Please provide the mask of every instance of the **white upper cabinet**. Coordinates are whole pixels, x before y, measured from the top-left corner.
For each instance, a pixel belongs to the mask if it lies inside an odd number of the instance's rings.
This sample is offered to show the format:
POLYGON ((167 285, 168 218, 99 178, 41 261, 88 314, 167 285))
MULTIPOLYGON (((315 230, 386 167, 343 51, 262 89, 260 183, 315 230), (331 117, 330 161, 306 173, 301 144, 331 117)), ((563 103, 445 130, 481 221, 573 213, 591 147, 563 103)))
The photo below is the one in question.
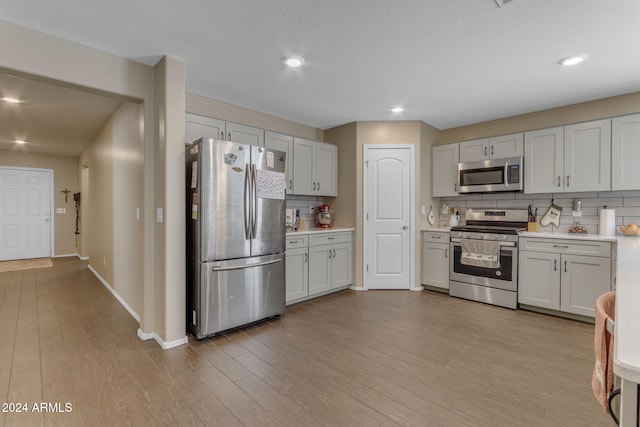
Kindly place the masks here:
POLYGON ((523 141, 524 137, 523 133, 512 134, 499 136, 490 138, 489 154, 491 159, 497 159, 515 157, 522 157, 524 152, 524 146, 523 141))
POLYGON ((612 188, 610 184, 611 168, 611 120, 607 119, 572 125, 564 127, 564 170, 563 183, 565 192, 600 191, 608 191, 612 188))
POLYGON ((494 137, 468 141, 460 142, 460 162, 468 162, 515 157, 519 157, 523 156, 523 133, 517 133, 515 134, 505 135, 494 137))
POLYGON ((640 190, 640 113, 627 116, 612 118, 612 190, 640 190))
POLYGON ((293 165, 293 137, 291 136, 269 131, 265 131, 265 148, 281 151, 286 154, 285 165, 286 187, 288 195, 291 194, 293 190, 292 163, 293 165))
POLYGON ((540 130, 524 133, 524 155, 525 193, 550 193, 567 192, 606 191, 610 190, 610 177, 611 121, 607 119, 561 127, 540 130))
POLYGON ((205 138, 224 139, 225 129, 225 122, 221 120, 193 114, 189 113, 186 113, 185 140, 185 144, 189 145, 196 140, 203 137, 205 138))
POLYGON ((489 138, 481 139, 459 142, 459 163, 468 162, 479 161, 489 159, 489 138))
POLYGON ((248 126, 194 114, 186 112, 185 143, 190 144, 195 140, 202 137, 211 138, 258 146, 264 146, 264 130, 248 126))
POLYGON ((524 189, 525 193, 549 193, 562 191, 562 185, 561 178, 563 174, 563 149, 564 131, 562 127, 526 132, 524 136, 524 189))
POLYGON ((333 196, 337 196, 337 146, 321 142, 312 141, 301 138, 294 138, 293 148, 293 190, 292 194, 301 195, 333 196))
POLYGON ((226 133, 225 140, 245 144, 264 147, 264 131, 265 130, 231 122, 226 122, 226 133))
POLYGON ((432 148, 432 175, 433 197, 440 197, 457 196, 457 171, 459 160, 459 143, 436 146, 432 148))

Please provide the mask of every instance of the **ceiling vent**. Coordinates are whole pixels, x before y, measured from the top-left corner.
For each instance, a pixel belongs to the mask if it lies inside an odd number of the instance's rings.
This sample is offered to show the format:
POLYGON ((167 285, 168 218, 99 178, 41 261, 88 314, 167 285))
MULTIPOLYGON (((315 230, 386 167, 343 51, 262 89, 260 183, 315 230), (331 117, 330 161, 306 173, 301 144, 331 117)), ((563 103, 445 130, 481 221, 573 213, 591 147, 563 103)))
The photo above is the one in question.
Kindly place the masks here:
POLYGON ((497 4, 498 7, 501 7, 508 4, 514 0, 495 0, 497 4))

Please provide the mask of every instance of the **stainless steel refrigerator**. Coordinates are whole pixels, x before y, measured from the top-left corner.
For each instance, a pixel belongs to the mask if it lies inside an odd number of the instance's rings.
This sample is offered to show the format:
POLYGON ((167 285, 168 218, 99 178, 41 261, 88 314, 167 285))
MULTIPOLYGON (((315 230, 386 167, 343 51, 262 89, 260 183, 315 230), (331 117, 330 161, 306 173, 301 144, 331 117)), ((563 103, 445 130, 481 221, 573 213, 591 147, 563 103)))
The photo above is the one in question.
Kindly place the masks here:
POLYGON ((285 308, 285 153, 265 148, 202 137, 186 148, 187 224, 187 326, 198 339, 283 313, 285 308))

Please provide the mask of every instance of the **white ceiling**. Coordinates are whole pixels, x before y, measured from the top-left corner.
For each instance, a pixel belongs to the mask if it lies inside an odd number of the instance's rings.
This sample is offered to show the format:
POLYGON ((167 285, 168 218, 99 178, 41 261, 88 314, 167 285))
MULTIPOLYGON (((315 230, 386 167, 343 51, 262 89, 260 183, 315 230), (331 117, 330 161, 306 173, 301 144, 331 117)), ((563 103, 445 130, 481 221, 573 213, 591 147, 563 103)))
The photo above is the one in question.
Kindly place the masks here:
POLYGON ((252 0, 234 1, 212 0, 113 0, 106 2, 30 0, 0 0, 1 19, 151 65, 167 54, 185 60, 187 91, 323 129, 358 120, 420 120, 443 129, 640 90, 640 0, 515 0, 499 8, 494 0, 252 0), (562 57, 584 53, 589 55, 587 62, 572 68, 563 68, 557 64, 562 57), (306 65, 298 70, 285 69, 280 59, 289 54, 303 55, 306 65), (394 105, 404 105, 405 112, 394 115, 389 110, 394 105))

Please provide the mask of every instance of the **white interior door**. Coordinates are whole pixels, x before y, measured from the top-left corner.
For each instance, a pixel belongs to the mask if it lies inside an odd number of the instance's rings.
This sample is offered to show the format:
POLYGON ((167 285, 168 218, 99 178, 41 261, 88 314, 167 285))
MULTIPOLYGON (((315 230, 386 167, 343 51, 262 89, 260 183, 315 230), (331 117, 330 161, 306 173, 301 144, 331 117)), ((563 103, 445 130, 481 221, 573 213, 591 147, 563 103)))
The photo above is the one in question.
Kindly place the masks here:
POLYGON ((51 232, 52 210, 51 199, 52 171, 35 169, 0 168, 0 260, 10 260, 47 257, 51 256, 51 232))
POLYGON ((413 165, 414 155, 412 146, 395 146, 367 145, 365 149, 365 203, 365 239, 364 243, 365 255, 364 287, 368 289, 410 289, 413 277, 413 233, 412 229, 413 195, 413 165))

